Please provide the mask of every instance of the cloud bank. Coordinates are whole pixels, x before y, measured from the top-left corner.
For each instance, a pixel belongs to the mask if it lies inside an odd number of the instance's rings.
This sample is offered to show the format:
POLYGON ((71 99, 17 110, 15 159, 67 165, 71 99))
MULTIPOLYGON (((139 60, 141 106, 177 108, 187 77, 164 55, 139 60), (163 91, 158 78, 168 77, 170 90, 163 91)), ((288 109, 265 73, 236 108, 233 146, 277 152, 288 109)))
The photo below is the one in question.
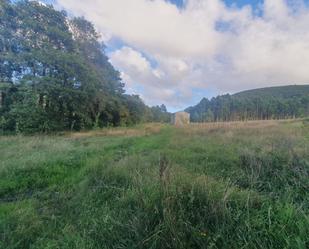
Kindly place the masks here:
POLYGON ((221 0, 187 0, 181 10, 175 5, 163 0, 91 0, 87 1, 65 0, 57 0, 56 5, 76 15, 82 16, 93 22, 102 35, 105 42, 109 45, 116 39, 121 41, 121 45, 109 53, 110 60, 120 72, 129 92, 140 94, 148 105, 166 103, 172 110, 184 108, 197 100, 203 95, 231 92, 260 87, 291 84, 309 84, 309 9, 302 0, 267 0, 255 10, 249 5, 239 8, 235 6, 229 7, 221 0))

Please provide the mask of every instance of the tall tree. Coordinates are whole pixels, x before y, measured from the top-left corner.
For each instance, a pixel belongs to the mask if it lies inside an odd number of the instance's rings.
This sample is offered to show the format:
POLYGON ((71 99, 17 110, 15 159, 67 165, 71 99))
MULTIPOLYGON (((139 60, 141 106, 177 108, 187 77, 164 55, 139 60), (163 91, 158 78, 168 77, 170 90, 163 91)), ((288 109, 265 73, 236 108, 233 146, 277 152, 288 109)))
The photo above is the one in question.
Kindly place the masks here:
POLYGON ((124 95, 124 85, 120 78, 119 72, 114 69, 104 52, 105 47, 93 25, 83 18, 77 18, 69 19, 65 12, 56 10, 50 5, 45 5, 35 1, 24 0, 13 2, 6 0, 0 0, 0 93, 1 97, 0 112, 0 129, 24 132, 90 128, 111 125, 118 125, 131 124, 144 121, 148 107, 136 96, 124 95))

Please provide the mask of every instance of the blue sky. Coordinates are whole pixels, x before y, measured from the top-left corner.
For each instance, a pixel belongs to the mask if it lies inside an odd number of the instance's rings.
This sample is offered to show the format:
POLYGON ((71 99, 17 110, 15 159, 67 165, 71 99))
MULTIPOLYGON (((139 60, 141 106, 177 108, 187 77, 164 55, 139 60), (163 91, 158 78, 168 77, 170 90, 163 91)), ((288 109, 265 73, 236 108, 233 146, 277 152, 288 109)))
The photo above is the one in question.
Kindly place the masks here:
POLYGON ((211 97, 218 94, 231 93, 253 88, 292 84, 304 84, 309 83, 309 76, 307 72, 309 67, 309 19, 308 0, 163 0, 95 0, 91 1, 65 0, 46 0, 45 3, 53 3, 58 8, 64 9, 71 15, 82 16, 91 21, 102 35, 103 40, 107 46, 106 52, 115 68, 120 71, 128 93, 139 94, 148 105, 164 104, 172 111, 180 110, 190 105, 196 104, 202 97, 211 97))
MULTIPOLYGON (((225 3, 229 6, 235 5, 239 7, 241 7, 245 5, 249 5, 256 6, 259 4, 263 2, 263 0, 225 0, 225 3)), ((183 6, 185 1, 183 0, 169 0, 169 2, 170 2, 178 6, 178 7, 182 7, 183 6)), ((47 3, 52 4, 56 1, 54 0, 44 0, 43 2, 47 3)))
MULTIPOLYGON (((233 5, 235 5, 239 7, 250 4, 251 5, 256 6, 264 0, 225 0, 226 4, 230 6, 233 5)), ((169 1, 175 4, 180 7, 182 7, 184 3, 184 1, 182 0, 171 0, 169 1)))

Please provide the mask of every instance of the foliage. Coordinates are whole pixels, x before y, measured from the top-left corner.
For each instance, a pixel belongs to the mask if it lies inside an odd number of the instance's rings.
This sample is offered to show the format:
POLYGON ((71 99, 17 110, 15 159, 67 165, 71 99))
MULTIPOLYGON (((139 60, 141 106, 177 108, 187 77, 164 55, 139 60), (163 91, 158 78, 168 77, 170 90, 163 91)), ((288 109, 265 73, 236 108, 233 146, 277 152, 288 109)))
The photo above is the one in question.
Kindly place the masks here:
POLYGON ((309 115, 309 88, 308 84, 303 86, 295 86, 275 87, 252 90, 239 93, 232 95, 225 95, 216 97, 209 100, 204 97, 198 105, 188 108, 187 110, 191 115, 192 121, 197 122, 227 121, 252 120, 286 119, 304 117, 309 115))
MULTIPOLYGON (((69 19, 65 12, 56 11, 52 6, 42 4, 36 1, 28 1, 0 1, 0 8, 1 12, 0 21, 0 111, 1 118, 0 130, 5 131, 28 132, 41 132, 59 130, 77 130, 97 127, 135 124, 146 120, 146 111, 152 112, 150 108, 145 105, 138 96, 130 96, 124 95, 124 85, 120 78, 119 74, 110 63, 104 51, 104 45, 99 40, 99 36, 91 23, 82 18, 69 19)), ((164 116, 167 112, 159 114, 164 116)))

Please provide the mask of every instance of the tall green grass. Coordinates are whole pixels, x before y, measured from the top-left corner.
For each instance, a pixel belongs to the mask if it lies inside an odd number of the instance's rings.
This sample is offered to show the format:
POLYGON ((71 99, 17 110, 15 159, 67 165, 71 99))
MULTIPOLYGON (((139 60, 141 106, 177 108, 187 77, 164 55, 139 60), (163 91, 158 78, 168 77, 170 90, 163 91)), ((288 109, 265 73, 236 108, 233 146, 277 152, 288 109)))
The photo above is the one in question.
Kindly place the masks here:
POLYGON ((309 179, 309 138, 306 124, 300 121, 292 122, 279 122, 250 123, 242 125, 234 124, 229 126, 176 128, 167 126, 161 127, 161 131, 153 133, 153 128, 137 127, 136 132, 108 133, 70 136, 0 137, 0 248, 150 248, 224 248, 231 249, 246 248, 250 249, 261 248, 308 248, 309 244, 309 179))

